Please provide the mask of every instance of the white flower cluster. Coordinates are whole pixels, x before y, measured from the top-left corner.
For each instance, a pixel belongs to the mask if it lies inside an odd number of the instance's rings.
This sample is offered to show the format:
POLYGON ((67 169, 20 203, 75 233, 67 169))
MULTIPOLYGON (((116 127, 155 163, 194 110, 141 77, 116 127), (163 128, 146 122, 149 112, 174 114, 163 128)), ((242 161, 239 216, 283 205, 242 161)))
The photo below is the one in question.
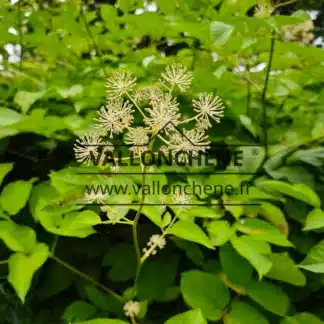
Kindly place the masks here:
POLYGON ((257 18, 261 19, 269 17, 274 12, 274 8, 271 5, 267 4, 260 4, 258 5, 257 5, 254 12, 254 16, 257 18))
POLYGON ((123 308, 126 316, 129 317, 133 318, 139 315, 140 311, 140 303, 136 301, 135 301, 130 300, 125 303, 123 308))
POLYGON ((314 26, 313 22, 310 20, 300 24, 294 25, 283 26, 282 29, 284 33, 284 39, 288 40, 289 41, 294 41, 299 42, 306 45, 311 44, 314 38, 314 26))
POLYGON ((113 148, 106 138, 111 139, 116 135, 125 133, 124 140, 130 147, 130 151, 137 156, 148 149, 147 145, 152 137, 157 136, 162 143, 160 150, 174 154, 181 152, 186 160, 186 154, 190 153, 194 156, 201 152, 205 152, 209 147, 207 130, 212 127, 213 123, 219 123, 224 115, 224 106, 222 100, 211 93, 201 93, 192 102, 192 117, 184 119, 181 112, 180 105, 174 93, 177 89, 182 93, 188 90, 192 81, 192 74, 182 64, 175 64, 166 67, 159 80, 158 84, 150 86, 140 87, 136 86, 136 78, 128 71, 118 71, 108 78, 106 84, 106 106, 101 108, 98 112, 98 117, 94 119, 96 123, 95 128, 98 134, 81 136, 76 142, 74 148, 76 160, 81 163, 90 164, 93 157, 97 157, 103 146, 105 147, 105 152, 111 151, 113 148), (134 126, 135 111, 142 116, 142 125, 134 126), (181 135, 174 126, 179 127, 185 136, 181 135))
POLYGON ((162 249, 164 248, 166 244, 166 240, 161 235, 155 234, 156 235, 152 235, 148 243, 147 242, 147 247, 143 249, 144 254, 145 258, 149 257, 151 255, 155 255, 157 252, 157 248, 162 249))

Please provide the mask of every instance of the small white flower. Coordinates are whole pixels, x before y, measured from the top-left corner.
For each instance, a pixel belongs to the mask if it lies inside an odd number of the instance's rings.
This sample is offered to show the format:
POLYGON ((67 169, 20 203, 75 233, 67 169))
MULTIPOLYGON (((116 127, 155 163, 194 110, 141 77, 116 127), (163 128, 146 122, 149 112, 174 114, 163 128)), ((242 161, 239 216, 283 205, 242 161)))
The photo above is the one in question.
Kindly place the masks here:
POLYGON ((157 100, 163 96, 163 91, 159 88, 155 86, 144 86, 146 87, 139 88, 134 91, 133 96, 135 100, 135 101, 150 100, 157 100))
POLYGON ((162 206, 163 205, 167 203, 167 196, 165 195, 160 195, 158 198, 162 206))
POLYGON ((139 302, 130 300, 125 303, 123 308, 126 316, 129 317, 135 317, 139 315, 140 311, 140 304, 139 302))
POLYGON ((100 136, 94 135, 84 135, 77 139, 75 144, 74 147, 75 157, 77 161, 78 162, 86 164, 90 164, 92 158, 96 158, 98 155, 98 149, 100 145, 105 144, 102 140, 100 136))
POLYGON ((164 248, 166 244, 166 240, 161 235, 155 234, 156 235, 152 235, 148 243, 148 246, 156 245, 159 249, 163 249, 164 248))
POLYGON ((157 234, 153 235, 152 235, 148 243, 147 242, 147 247, 143 248, 143 252, 146 259, 147 258, 151 255, 156 255, 157 253, 157 248, 162 249, 164 248, 166 244, 166 240, 161 235, 157 234))
POLYGON ((205 152, 209 147, 210 141, 208 141, 208 135, 205 134, 203 130, 199 129, 193 129, 191 130, 184 130, 183 135, 179 133, 175 133, 170 135, 169 146, 163 146, 162 149, 165 152, 171 151, 173 155, 177 155, 177 159, 180 161, 188 161, 188 156, 197 157, 200 152, 205 152))
MULTIPOLYGON (((176 100, 176 99, 165 93, 164 96, 156 100, 151 101, 152 108, 146 108, 149 114, 149 117, 144 118, 144 122, 154 131, 152 132, 157 132, 167 125, 171 121, 175 125, 179 124, 179 122, 181 115, 179 112, 179 105, 176 100)), ((165 130, 166 131, 172 127, 172 125, 168 125, 165 130)))
POLYGON ((120 167, 117 165, 112 165, 110 168, 111 172, 115 173, 119 173, 120 171, 120 167))
POLYGON ((224 115, 224 110, 225 108, 222 101, 220 97, 216 96, 214 98, 212 93, 203 93, 198 95, 198 100, 193 100, 194 111, 197 112, 200 116, 198 120, 200 127, 204 127, 206 129, 212 126, 210 122, 209 117, 216 121, 218 123, 220 123, 221 119, 224 115))
POLYGON ((116 71, 111 77, 107 79, 106 84, 106 89, 107 97, 113 99, 120 97, 126 93, 132 90, 136 82, 136 77, 132 77, 134 76, 128 71, 116 71))
POLYGON ((108 194, 101 192, 101 190, 98 190, 98 192, 85 192, 84 196, 84 200, 88 203, 93 203, 104 204, 107 198, 108 198, 108 194))
POLYGON ((128 133, 126 134, 125 141, 126 144, 133 145, 129 150, 134 152, 134 154, 138 155, 145 151, 146 149, 146 145, 148 144, 149 140, 148 132, 142 127, 139 127, 135 128, 130 128, 128 133))
POLYGON ((189 205, 191 201, 191 196, 182 192, 176 191, 172 196, 172 200, 174 204, 180 205, 181 208, 185 208, 189 206, 186 205, 189 205), (182 205, 184 206, 181 206, 182 205))
POLYGON ((260 19, 265 18, 271 16, 272 13, 274 9, 269 5, 267 4, 259 4, 255 9, 254 15, 255 17, 260 19))
POLYGON ((166 82, 170 84, 172 86, 170 87, 177 86, 181 92, 185 92, 190 86, 192 81, 192 73, 188 72, 186 67, 180 64, 174 64, 170 66, 167 66, 165 72, 161 74, 161 79, 159 80, 162 85, 165 85, 166 82))
POLYGON ((109 132, 111 139, 113 136, 113 134, 117 134, 122 133, 122 131, 130 126, 134 118, 132 114, 133 112, 133 107, 128 101, 124 101, 121 99, 108 102, 107 107, 108 108, 102 107, 98 113, 100 117, 94 119, 99 123, 95 127, 101 130, 101 133, 104 135, 109 132))

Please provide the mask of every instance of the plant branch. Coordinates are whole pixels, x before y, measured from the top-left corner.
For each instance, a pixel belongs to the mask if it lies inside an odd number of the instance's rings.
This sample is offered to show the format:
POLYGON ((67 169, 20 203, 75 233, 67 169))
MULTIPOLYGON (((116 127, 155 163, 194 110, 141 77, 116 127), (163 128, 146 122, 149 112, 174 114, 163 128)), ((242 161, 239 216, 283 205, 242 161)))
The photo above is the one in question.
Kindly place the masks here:
POLYGON ((268 143, 267 116, 266 101, 266 97, 269 81, 270 73, 272 65, 274 53, 275 41, 275 32, 276 31, 272 30, 271 41, 270 46, 270 50, 268 64, 267 68, 265 81, 263 90, 262 95, 262 115, 263 135, 263 139, 265 147, 265 159, 267 158, 268 154, 268 143))
POLYGON ((0 265, 3 265, 8 263, 10 261, 8 260, 2 260, 1 262, 0 260, 0 265))
POLYGON ((145 200, 144 188, 145 184, 146 176, 145 178, 146 172, 146 166, 142 166, 142 177, 141 186, 142 184, 141 191, 141 199, 139 208, 137 211, 135 218, 133 222, 133 229, 132 234, 133 232, 133 238, 134 246, 136 254, 137 262, 136 272, 135 276, 134 287, 135 292, 137 292, 137 289, 139 277, 141 269, 141 253, 138 240, 138 223, 140 216, 145 200))
POLYGON ((52 259, 67 269, 76 274, 80 277, 87 281, 91 283, 98 288, 109 294, 120 302, 122 303, 123 302, 123 298, 119 295, 110 289, 86 274, 80 271, 76 268, 67 263, 59 258, 52 254, 51 257, 52 259))
MULTIPOLYGON (((246 110, 246 114, 249 118, 250 117, 250 113, 251 97, 251 86, 250 82, 247 82, 247 93, 246 110)), ((247 65, 247 73, 249 76, 250 72, 250 67, 251 66, 247 65)))
MULTIPOLYGON (((157 244, 153 244, 145 253, 141 258, 140 261, 142 265, 146 260, 157 247, 157 244)), ((161 237, 163 238, 168 234, 168 230, 173 226, 177 219, 176 215, 170 223, 165 230, 163 230, 161 237)))
POLYGON ((20 54, 19 68, 20 72, 22 70, 23 58, 23 36, 22 21, 22 17, 21 2, 23 2, 19 0, 18 3, 18 22, 19 36, 20 54))
POLYGON ((127 97, 128 97, 137 109, 142 115, 144 118, 147 118, 145 114, 142 110, 138 105, 134 99, 133 99, 129 93, 130 92, 126 92, 127 97))
POLYGON ((95 40, 89 25, 84 12, 84 0, 82 0, 81 3, 80 13, 85 25, 86 30, 89 37, 91 39, 92 45, 98 55, 99 58, 101 62, 103 71, 105 77, 106 79, 107 75, 104 66, 103 67, 102 53, 100 49, 95 40))

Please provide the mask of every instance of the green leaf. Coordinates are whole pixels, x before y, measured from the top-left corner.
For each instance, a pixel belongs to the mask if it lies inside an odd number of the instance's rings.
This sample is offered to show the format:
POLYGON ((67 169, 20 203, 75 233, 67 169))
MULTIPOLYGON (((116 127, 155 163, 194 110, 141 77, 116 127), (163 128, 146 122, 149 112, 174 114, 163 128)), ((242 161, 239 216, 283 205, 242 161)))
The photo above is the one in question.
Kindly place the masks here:
POLYGON ((176 237, 175 236, 172 240, 178 248, 183 249, 185 252, 187 257, 191 260, 197 265, 202 265, 204 256, 200 246, 195 243, 183 240, 176 237))
POLYGON ((312 314, 310 313, 304 312, 295 315, 292 317, 286 317, 279 323, 282 324, 323 324, 324 322, 319 319, 319 318, 312 314))
POLYGON ((186 303, 193 308, 200 308, 203 314, 207 319, 215 321, 220 319, 222 315, 222 311, 230 301, 230 295, 228 289, 222 281, 219 275, 215 275, 210 273, 204 272, 197 270, 191 270, 186 272, 182 273, 181 277, 180 288, 181 292, 186 303))
POLYGON ((272 254, 272 260, 273 264, 269 272, 265 276, 269 278, 289 283, 296 286, 306 286, 306 278, 304 274, 298 269, 298 267, 290 257, 286 251, 282 253, 272 254))
POLYGON ((135 276, 136 268, 136 256, 134 252, 133 246, 130 244, 122 243, 116 245, 109 250, 105 256, 103 260, 103 266, 112 266, 108 273, 109 277, 112 281, 119 282, 127 281, 135 276), (123 254, 123 258, 119 257, 123 254))
POLYGON ((17 123, 20 122, 23 117, 22 115, 15 111, 15 110, 2 107, 1 106, 0 113, 0 126, 2 127, 12 125, 17 123))
POLYGON ((18 91, 15 96, 14 98, 14 102, 20 107, 23 114, 26 114, 31 106, 39 99, 45 95, 43 94, 47 93, 45 91, 35 92, 22 91, 18 91))
POLYGON ((96 313, 97 309, 92 305, 84 301, 80 300, 81 301, 75 301, 70 304, 65 310, 62 316, 62 319, 69 322, 82 321, 89 319, 91 317, 96 313))
POLYGON ((266 202, 262 202, 261 206, 260 211, 261 216, 268 220, 270 222, 277 227, 280 231, 282 233, 287 237, 289 232, 289 226, 284 214, 281 210, 281 209, 271 204, 266 202))
POLYGON ((211 249, 213 249, 214 248, 212 243, 202 229, 197 225, 194 222, 190 221, 181 220, 176 223, 169 229, 168 228, 167 234, 172 234, 183 239, 193 242, 201 244, 211 249))
MULTIPOLYGON (((1 185, 6 175, 12 170, 14 163, 1 163, 0 166, 0 185, 1 185)), ((1 121, 1 116, 0 119, 1 121)))
POLYGON ((231 242, 234 248, 239 254, 250 262, 257 271, 260 279, 269 271, 272 265, 271 256, 271 249, 268 243, 264 241, 256 240, 251 237, 242 235, 244 236, 237 237, 231 240, 231 242))
POLYGON ((207 224, 206 228, 208 232, 211 241, 214 246, 219 246, 223 245, 229 240, 230 240, 233 235, 235 231, 230 225, 229 222, 225 221, 212 221, 207 224))
POLYGON ((174 316, 166 321, 165 324, 207 324, 207 322, 204 317, 200 309, 194 309, 189 311, 188 311, 174 316))
POLYGON ((19 181, 12 182, 6 185, 3 190, 0 196, 0 203, 3 209, 9 213, 10 215, 14 215, 18 213, 26 204, 28 200, 30 193, 32 189, 32 185, 29 181, 17 180, 19 181))
POLYGON ((324 227, 324 211, 319 208, 315 208, 308 214, 306 219, 305 226, 302 230, 307 231, 317 229, 323 229, 324 227))
POLYGON ((35 273, 45 262, 49 256, 49 251, 48 246, 42 243, 38 243, 33 252, 27 255, 23 253, 18 252, 10 256, 9 261, 9 271, 8 280, 11 284, 15 290, 20 299, 24 304, 26 295, 31 285, 32 279, 35 273))
POLYGON ((289 309, 290 303, 288 295, 278 286, 276 286, 268 282, 262 281, 252 281, 248 286, 246 292, 249 297, 256 302, 266 309, 275 314, 281 316, 285 316, 289 309))
POLYGON ((324 273, 324 239, 323 239, 316 245, 312 248, 311 248, 306 257, 299 266, 302 268, 312 272, 319 273, 324 273))
POLYGON ((34 249, 36 245, 36 235, 34 231, 30 227, 18 225, 11 221, 0 221, 0 239, 2 239, 9 249, 16 252, 23 252, 28 253, 34 249))
POLYGON ((234 285, 245 286, 252 278, 253 269, 249 262, 236 252, 231 245, 227 244, 220 248, 220 260, 222 268, 226 275, 228 280, 234 285), (241 271, 237 271, 238 268, 241 271))
POLYGON ((234 30, 234 28, 232 25, 226 24, 222 22, 217 21, 213 21, 210 25, 211 39, 214 45, 218 46, 222 46, 223 45, 228 41, 234 30))
POLYGON ((110 295, 108 295, 104 293, 103 292, 92 285, 85 285, 84 287, 84 291, 86 296, 89 300, 95 306, 99 309, 105 311, 109 311, 109 313, 113 313, 117 315, 119 315, 123 314, 123 310, 122 306, 123 306, 120 302, 110 295))
POLYGON ((265 324, 269 323, 266 317, 258 310, 249 304, 240 300, 234 300, 231 304, 231 308, 229 313, 227 313, 224 317, 224 324, 249 324, 254 323, 261 324, 265 324))
POLYGON ((66 89, 58 89, 57 91, 61 97, 65 99, 67 98, 71 98, 76 97, 82 94, 83 93, 83 89, 82 85, 76 84, 78 85, 74 85, 70 88, 66 89))
POLYGON ((51 232, 59 235, 83 238, 95 233, 95 232, 92 226, 100 224, 101 222, 100 216, 94 212, 89 210, 85 210, 80 212, 79 211, 66 214, 64 217, 56 221, 56 226, 51 227, 51 232))
POLYGON ((277 228, 266 222, 262 220, 246 218, 241 220, 237 223, 236 228, 243 233, 251 235, 256 240, 261 240, 281 246, 289 247, 293 246, 277 228))
POLYGON ((170 254, 165 256, 160 256, 153 260, 144 264, 139 278, 138 287, 138 296, 140 300, 146 300, 150 301, 157 300, 166 293, 167 289, 173 285, 175 278, 177 274, 179 259, 170 254))
POLYGON ((312 206, 320 208, 321 204, 321 201, 317 194, 313 190, 307 186, 303 184, 289 184, 281 181, 275 180, 266 180, 259 184, 260 187, 266 190, 272 191, 276 191, 294 198, 305 202, 312 206))

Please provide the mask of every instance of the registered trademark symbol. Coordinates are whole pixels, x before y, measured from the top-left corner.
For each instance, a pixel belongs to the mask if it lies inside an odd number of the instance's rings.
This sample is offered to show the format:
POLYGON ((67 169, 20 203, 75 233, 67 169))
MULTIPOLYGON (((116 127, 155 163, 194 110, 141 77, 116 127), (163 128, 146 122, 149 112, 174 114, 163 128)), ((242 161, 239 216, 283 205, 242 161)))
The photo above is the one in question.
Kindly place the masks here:
POLYGON ((259 153, 259 149, 257 148, 252 148, 251 150, 251 154, 254 156, 258 155, 259 153))

